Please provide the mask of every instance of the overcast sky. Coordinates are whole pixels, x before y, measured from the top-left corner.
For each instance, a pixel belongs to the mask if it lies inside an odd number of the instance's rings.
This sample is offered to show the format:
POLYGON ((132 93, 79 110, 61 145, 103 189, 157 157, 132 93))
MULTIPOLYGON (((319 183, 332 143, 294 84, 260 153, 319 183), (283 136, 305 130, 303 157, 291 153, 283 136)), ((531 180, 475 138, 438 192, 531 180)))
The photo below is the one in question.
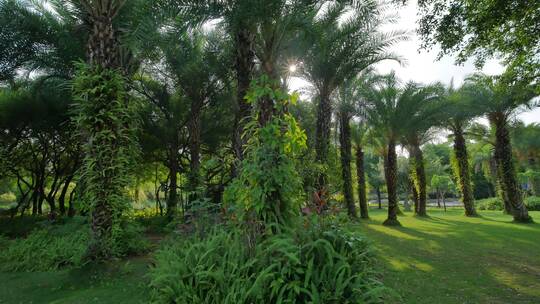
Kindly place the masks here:
MULTIPOLYGON (((448 84, 453 80, 456 86, 460 86, 466 76, 477 71, 471 59, 463 65, 456 65, 454 57, 446 56, 437 62, 436 58, 439 50, 435 48, 429 52, 423 50, 419 51, 420 40, 415 31, 417 24, 417 13, 416 1, 410 1, 408 5, 399 9, 399 22, 388 27, 391 29, 408 30, 411 34, 409 40, 401 42, 394 46, 393 51, 407 60, 405 65, 389 61, 378 64, 376 69, 381 73, 387 73, 394 70, 401 80, 406 81, 412 80, 416 82, 425 83, 430 83, 438 81, 448 84)), ((503 71, 503 67, 495 60, 489 60, 481 71, 491 75, 499 74, 503 71)), ((528 113, 521 114, 519 117, 527 123, 536 122, 540 122, 540 108, 528 113)), ((292 89, 296 89, 306 84, 302 81, 296 80, 290 83, 292 89)))

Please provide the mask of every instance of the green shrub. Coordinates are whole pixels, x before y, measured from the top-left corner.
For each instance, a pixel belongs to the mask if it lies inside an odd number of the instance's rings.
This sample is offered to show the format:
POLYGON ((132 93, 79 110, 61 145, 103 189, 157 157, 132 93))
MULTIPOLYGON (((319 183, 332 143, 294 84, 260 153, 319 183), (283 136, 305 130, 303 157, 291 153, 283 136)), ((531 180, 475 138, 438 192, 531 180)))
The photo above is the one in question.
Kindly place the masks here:
MULTIPOLYGON (((476 205, 479 210, 503 210, 504 205, 502 200, 498 197, 492 197, 494 198, 489 198, 476 201, 476 205)), ((525 197, 524 202, 526 206, 529 211, 540 211, 540 197, 536 196, 525 197)))
POLYGON ((540 211, 540 197, 536 196, 532 196, 525 198, 524 202, 526 206, 529 211, 540 211))
MULTIPOLYGON (((85 217, 74 217, 53 223, 45 221, 36 224, 34 230, 25 238, 20 238, 13 240, 0 240, 0 247, 2 251, 0 258, 0 271, 40 271, 55 270, 64 267, 81 266, 85 257, 90 239, 89 223, 85 217)), ((148 241, 143 238, 143 230, 141 226, 129 221, 124 220, 115 251, 116 256, 140 253, 147 250, 149 246, 148 241)))
POLYGON ((504 205, 502 200, 498 197, 491 197, 493 198, 488 198, 476 201, 476 205, 478 210, 503 210, 504 205))
POLYGON ((16 205, 16 197, 14 193, 8 192, 9 193, 0 194, 0 208, 10 208, 16 205))
POLYGON ((156 266, 151 271, 151 285, 153 289, 153 300, 159 303, 376 303, 381 302, 382 292, 386 290, 376 278, 373 269, 373 260, 368 243, 363 237, 335 227, 328 229, 298 227, 293 231, 272 235, 261 241, 249 252, 245 238, 238 232, 215 231, 203 239, 197 238, 177 238, 156 253, 156 266))
POLYGON ((0 271, 41 271, 58 269, 63 266, 67 266, 80 265, 88 243, 89 235, 87 229, 83 229, 82 221, 78 220, 74 220, 62 225, 49 225, 40 229, 36 229, 25 238, 8 241, 7 245, 0 256, 0 271))
POLYGON ((0 234, 9 238, 25 237, 36 227, 36 223, 46 220, 45 216, 26 216, 22 217, 18 216, 13 218, 8 217, 0 217, 0 234))

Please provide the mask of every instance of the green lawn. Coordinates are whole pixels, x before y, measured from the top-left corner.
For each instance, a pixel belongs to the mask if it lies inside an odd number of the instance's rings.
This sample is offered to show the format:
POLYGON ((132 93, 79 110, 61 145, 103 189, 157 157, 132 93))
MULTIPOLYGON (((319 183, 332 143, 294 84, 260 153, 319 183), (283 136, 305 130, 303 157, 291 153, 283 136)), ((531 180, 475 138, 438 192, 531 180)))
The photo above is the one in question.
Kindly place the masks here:
MULTIPOLYGON (((371 209, 371 220, 361 222, 356 228, 371 239, 380 258, 384 283, 399 293, 405 303, 428 303, 432 304, 455 303, 540 303, 540 224, 511 224, 511 218, 498 211, 481 212, 482 218, 465 218, 460 210, 452 210, 445 213, 440 210, 429 210, 431 218, 416 218, 409 213, 399 218, 404 227, 385 227, 380 224, 385 217, 384 210, 371 209)), ((0 273, 0 303, 49 303, 54 304, 67 303, 148 303, 149 298, 146 275, 150 262, 149 257, 140 257, 111 263, 103 267, 35 273, 0 273)), ((533 217, 540 222, 540 212, 532 212, 533 217)))
MULTIPOLYGON (((385 210, 371 209, 371 221, 361 223, 359 228, 373 241, 383 266, 383 282, 401 295, 404 303, 531 303, 540 303, 540 224, 517 224, 511 223, 512 218, 497 211, 489 211, 481 212, 481 218, 467 218, 462 215, 462 210, 452 210, 445 212, 435 209, 429 210, 430 218, 418 218, 409 213, 399 218, 403 226, 395 228, 382 226, 381 223, 385 217, 385 210)), ((540 223, 540 212, 530 212, 536 221, 540 223)))
POLYGON ((148 258, 134 258, 127 261, 112 262, 108 265, 79 269, 49 272, 19 273, 0 273, 0 303, 19 304, 33 303, 62 304, 103 303, 125 304, 148 303, 149 299, 146 274, 148 269, 149 262, 148 258))

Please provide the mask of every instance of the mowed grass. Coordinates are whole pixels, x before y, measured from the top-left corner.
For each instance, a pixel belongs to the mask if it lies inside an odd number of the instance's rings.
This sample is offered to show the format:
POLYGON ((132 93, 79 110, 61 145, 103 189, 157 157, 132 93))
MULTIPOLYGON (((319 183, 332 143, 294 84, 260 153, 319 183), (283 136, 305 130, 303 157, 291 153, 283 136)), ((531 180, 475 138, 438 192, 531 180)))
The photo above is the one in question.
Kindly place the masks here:
POLYGON ((141 257, 122 261, 111 262, 105 265, 97 266, 88 266, 78 269, 44 272, 0 273, 0 303, 18 304, 41 303, 55 304, 118 303, 123 304, 150 303, 147 274, 150 261, 146 258, 141 257))
MULTIPOLYGON (((402 299, 399 303, 529 303, 540 303, 540 224, 516 224, 511 222, 513 218, 498 211, 482 211, 479 218, 466 218, 461 209, 451 209, 446 212, 436 209, 429 209, 430 218, 420 218, 408 213, 398 218, 403 227, 388 227, 380 225, 387 215, 385 210, 371 209, 371 220, 362 222, 358 228, 372 240, 383 267, 383 282, 399 293, 402 299)), ((540 223, 540 212, 530 212, 535 220, 540 223)))
MULTIPOLYGON (((399 218, 404 227, 388 227, 380 225, 386 216, 386 210, 370 209, 370 221, 362 221, 353 228, 371 239, 379 259, 384 283, 399 294, 402 300, 396 303, 428 303, 432 304, 455 303, 532 303, 540 303, 540 224, 516 224, 511 222, 512 218, 497 211, 484 211, 479 218, 465 218, 462 210, 450 209, 447 213, 437 209, 429 209, 430 218, 419 218, 407 213, 399 218)), ((147 275, 151 262, 151 257, 138 257, 109 263, 103 266, 50 272, 18 273, 0 273, 0 303, 49 303, 53 304, 74 303, 146 303, 150 301, 147 275)), ((540 223, 540 212, 530 212, 536 221, 540 223)))

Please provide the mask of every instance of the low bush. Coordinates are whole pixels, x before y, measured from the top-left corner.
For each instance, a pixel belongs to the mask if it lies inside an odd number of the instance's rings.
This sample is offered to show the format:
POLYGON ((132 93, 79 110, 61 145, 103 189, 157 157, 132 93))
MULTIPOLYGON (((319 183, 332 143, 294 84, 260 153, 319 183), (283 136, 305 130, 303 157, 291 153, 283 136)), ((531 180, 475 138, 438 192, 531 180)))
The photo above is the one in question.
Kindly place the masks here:
POLYGON ((503 206, 503 201, 498 197, 491 197, 493 198, 489 198, 478 200, 476 201, 476 205, 478 210, 503 210, 504 204, 503 206))
POLYGON ((77 218, 67 223, 60 225, 48 225, 45 227, 36 229, 25 238, 20 238, 15 240, 9 241, 0 256, 0 271, 41 271, 58 269, 63 266, 80 265, 89 240, 89 234, 86 230, 82 228, 83 222, 77 218))
POLYGON ((174 239, 156 253, 156 265, 151 271, 151 285, 153 289, 153 300, 159 303, 379 303, 386 288, 377 280, 373 268, 373 259, 368 242, 360 236, 336 227, 324 229, 299 227, 295 230, 270 236, 260 241, 250 251, 246 246, 246 241, 238 231, 228 232, 222 229, 214 231, 202 239, 195 237, 174 239))
POLYGON ((9 216, 0 216, 0 234, 8 238, 15 238, 24 237, 28 235, 36 226, 38 222, 46 221, 46 216, 26 216, 22 217, 18 216, 12 218, 9 216))
MULTIPOLYGON (((26 238, 0 241, 0 247, 4 247, 0 256, 0 271, 43 271, 54 270, 65 267, 79 266, 83 264, 90 237, 89 224, 87 218, 81 217, 62 219, 56 222, 43 221, 35 224, 34 229, 26 238)), ((140 225, 126 221, 122 226, 122 231, 119 236, 118 247, 114 250, 118 256, 143 252, 149 248, 149 242, 142 237, 143 231, 140 225)))
MULTIPOLYGON (((476 205, 479 210, 504 210, 503 200, 498 197, 489 198, 476 201, 476 205)), ((529 211, 540 211, 540 197, 536 196, 529 196, 524 199, 524 203, 529 211)))
POLYGON ((532 196, 525 198, 524 202, 527 207, 529 211, 540 211, 540 197, 538 196, 532 196))

